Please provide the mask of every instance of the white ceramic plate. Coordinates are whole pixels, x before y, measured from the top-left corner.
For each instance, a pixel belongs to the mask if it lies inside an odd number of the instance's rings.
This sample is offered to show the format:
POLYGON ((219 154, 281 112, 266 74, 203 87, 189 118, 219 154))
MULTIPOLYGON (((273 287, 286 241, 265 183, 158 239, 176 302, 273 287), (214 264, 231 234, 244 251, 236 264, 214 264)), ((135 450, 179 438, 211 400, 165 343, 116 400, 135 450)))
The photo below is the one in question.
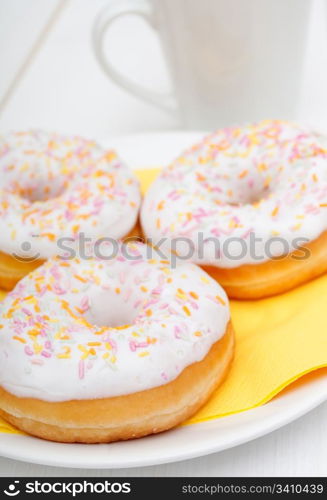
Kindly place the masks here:
MULTIPOLYGON (((122 468, 160 464, 194 458, 227 449, 262 436, 287 424, 303 415, 323 402, 327 399, 327 374, 303 384, 296 386, 271 402, 258 408, 235 415, 214 420, 210 422, 182 427, 162 434, 132 441, 115 443, 106 445, 86 445, 53 443, 26 436, 6 434, 0 434, 0 455, 10 458, 40 464, 65 467, 82 468, 122 468)), ((106 145, 114 146, 131 166, 140 168, 158 166, 166 164, 184 148, 190 145, 199 138, 199 133, 177 133, 158 133, 137 135, 106 141, 106 145)))

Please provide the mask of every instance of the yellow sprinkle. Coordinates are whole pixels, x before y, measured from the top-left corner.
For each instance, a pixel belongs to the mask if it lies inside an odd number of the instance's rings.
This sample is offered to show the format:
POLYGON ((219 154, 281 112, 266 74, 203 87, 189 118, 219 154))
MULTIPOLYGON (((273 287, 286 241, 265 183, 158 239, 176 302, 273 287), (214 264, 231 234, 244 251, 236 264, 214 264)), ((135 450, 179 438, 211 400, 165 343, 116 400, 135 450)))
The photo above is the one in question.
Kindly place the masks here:
POLYGON ((145 357, 149 355, 149 352, 148 351, 144 351, 142 352, 141 352, 138 354, 140 358, 141 357, 145 357))
POLYGON ((115 288, 115 290, 116 294, 120 294, 121 292, 120 288, 115 288))
POLYGON ((34 329, 29 330, 28 333, 29 336, 34 336, 34 337, 39 335, 40 333, 40 331, 34 328, 34 329))
POLYGON ((101 342, 88 342, 88 343, 87 345, 91 347, 100 346, 101 346, 101 342))
POLYGON ((121 325, 114 328, 117 330, 123 330, 129 328, 130 328, 131 325, 129 324, 125 324, 127 325, 121 325))
POLYGON ((142 292, 147 292, 148 290, 148 288, 142 285, 140 288, 142 292))
POLYGON ((201 276, 201 281, 206 284, 209 284, 210 283, 208 279, 204 276, 201 276))
POLYGON ((202 333, 200 331, 196 331, 194 334, 195 336, 200 337, 202 336, 202 333))
POLYGON ((276 206, 271 213, 272 216, 274 217, 278 214, 279 210, 279 208, 280 207, 276 206))
POLYGON ((35 354, 38 354, 42 352, 43 348, 43 346, 39 344, 35 343, 33 346, 35 354))
POLYGON ((184 305, 183 308, 184 312, 189 316, 191 316, 191 312, 190 311, 186 305, 184 305))
POLYGON ((65 352, 57 355, 56 357, 60 359, 65 359, 70 358, 70 355, 71 351, 70 347, 66 346, 67 347, 64 347, 65 352))
POLYGON ((318 182, 318 176, 314 173, 313 175, 312 173, 312 177, 314 181, 314 182, 318 182))

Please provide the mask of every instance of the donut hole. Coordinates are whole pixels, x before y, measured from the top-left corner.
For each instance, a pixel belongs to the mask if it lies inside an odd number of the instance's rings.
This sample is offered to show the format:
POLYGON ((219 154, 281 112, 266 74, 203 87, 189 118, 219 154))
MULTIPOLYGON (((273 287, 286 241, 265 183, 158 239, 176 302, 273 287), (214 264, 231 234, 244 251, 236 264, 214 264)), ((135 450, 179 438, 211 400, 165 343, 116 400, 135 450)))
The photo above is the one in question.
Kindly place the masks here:
POLYGON ((228 166, 229 173, 220 174, 219 168, 213 170, 205 177, 205 181, 201 187, 201 192, 211 193, 213 200, 216 205, 223 204, 238 206, 255 204, 265 199, 269 198, 281 181, 281 172, 276 168, 271 168, 266 166, 264 170, 254 170, 252 166, 245 162, 241 165, 232 163, 228 166))
POLYGON ((53 182, 52 184, 38 183, 34 184, 21 185, 17 183, 12 187, 9 190, 15 194, 17 194, 22 198, 27 201, 31 203, 40 202, 45 202, 52 199, 60 197, 64 193, 66 189, 66 185, 62 183, 58 182, 53 182))
POLYGON ((83 315, 88 322, 100 328, 103 327, 111 327, 115 328, 124 326, 134 324, 136 319, 142 308, 141 304, 136 309, 134 306, 136 299, 126 301, 126 291, 122 289, 121 291, 117 283, 117 287, 106 291, 97 291, 90 297, 89 308, 83 315), (106 303, 106 307, 102 306, 106 303))

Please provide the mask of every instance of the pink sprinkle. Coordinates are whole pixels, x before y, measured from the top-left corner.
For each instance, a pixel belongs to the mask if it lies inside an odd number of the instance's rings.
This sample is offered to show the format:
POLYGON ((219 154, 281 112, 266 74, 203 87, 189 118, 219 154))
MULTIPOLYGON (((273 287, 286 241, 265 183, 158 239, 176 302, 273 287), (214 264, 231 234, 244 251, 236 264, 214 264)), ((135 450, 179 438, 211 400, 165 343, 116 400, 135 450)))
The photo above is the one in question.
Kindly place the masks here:
POLYGON ((127 302, 132 294, 132 289, 128 289, 125 296, 124 301, 127 302))
POLYGON ((52 349, 52 346, 50 341, 49 340, 45 342, 44 345, 45 349, 50 350, 52 349))
POLYGON ((66 294, 66 291, 60 287, 61 286, 57 283, 55 283, 52 288, 55 294, 60 295, 66 294))
POLYGON ((144 309, 146 309, 152 305, 156 304, 158 301, 158 299, 153 299, 149 301, 145 304, 144 309))
POLYGON ((40 365, 40 366, 44 364, 43 360, 36 358, 37 359, 33 359, 32 358, 31 363, 36 365, 40 365))
POLYGON ((85 295, 81 300, 80 304, 80 308, 81 308, 83 312, 85 312, 90 308, 89 297, 85 295))
POLYGON ((29 356, 32 356, 34 353, 29 346, 25 346, 25 350, 24 348, 25 353, 29 356))
POLYGON ((129 344, 130 350, 133 352, 137 351, 136 350, 136 343, 134 341, 130 341, 129 344))
POLYGON ((125 278, 126 280, 125 275, 125 273, 124 272, 120 272, 119 275, 119 279, 121 284, 124 284, 125 282, 125 278))
POLYGON ((174 330, 174 334, 175 338, 179 339, 180 338, 182 337, 180 336, 181 330, 179 326, 175 325, 174 330))
POLYGON ((85 374, 85 367, 84 360, 80 360, 79 365, 79 378, 82 379, 84 378, 85 374))
POLYGON ((41 353, 42 356, 48 358, 50 358, 52 356, 51 353, 48 352, 43 350, 41 353))
POLYGON ((60 280, 61 276, 61 275, 59 271, 59 267, 56 265, 52 267, 50 273, 51 271, 52 276, 56 279, 60 280))
POLYGON ((134 304, 134 308, 138 308, 142 302, 142 300, 137 300, 134 304))
POLYGON ((32 316, 32 314, 28 309, 24 308, 22 308, 22 310, 26 315, 31 316, 32 316))

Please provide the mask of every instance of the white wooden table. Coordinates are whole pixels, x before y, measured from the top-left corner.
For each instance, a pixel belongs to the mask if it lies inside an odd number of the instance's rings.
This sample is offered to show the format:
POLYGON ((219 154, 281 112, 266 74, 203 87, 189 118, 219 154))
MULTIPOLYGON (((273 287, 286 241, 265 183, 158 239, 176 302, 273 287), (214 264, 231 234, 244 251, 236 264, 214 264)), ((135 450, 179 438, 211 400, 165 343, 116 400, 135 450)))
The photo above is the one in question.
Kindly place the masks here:
MULTIPOLYGON (((179 128, 178 118, 135 99, 109 81, 98 66, 92 52, 90 41, 91 24, 97 12, 108 0, 0 0, 0 131, 38 127, 105 139, 112 135, 179 128)), ((58 475, 101 476, 230 476, 327 475, 327 402, 301 419, 265 437, 222 453, 174 464, 125 470, 86 471, 38 466, 0 458, 0 475, 53 476, 58 475)), ((164 66, 160 61, 160 50, 154 34, 139 20, 133 18, 117 23, 112 32, 111 43, 113 60, 119 61, 121 67, 149 86, 166 88, 168 80, 164 66), (147 55, 137 59, 136 53, 147 55)), ((302 97, 297 118, 317 124, 327 130, 327 70, 326 15, 323 8, 323 0, 314 0, 309 41, 307 49, 302 97)))

